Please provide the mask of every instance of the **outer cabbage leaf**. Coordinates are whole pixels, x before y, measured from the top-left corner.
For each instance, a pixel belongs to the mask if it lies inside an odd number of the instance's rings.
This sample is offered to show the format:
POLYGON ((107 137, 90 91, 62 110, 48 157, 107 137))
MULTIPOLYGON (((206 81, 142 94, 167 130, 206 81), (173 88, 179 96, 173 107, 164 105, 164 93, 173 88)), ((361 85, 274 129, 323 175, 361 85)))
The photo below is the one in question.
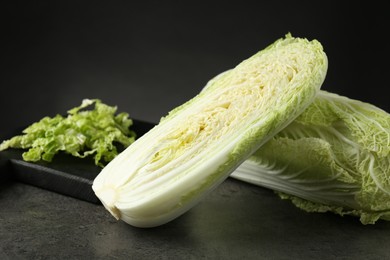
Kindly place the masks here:
POLYGON ((330 211, 338 214, 359 216, 363 224, 375 223, 379 218, 390 220, 390 115, 384 111, 373 105, 324 91, 320 91, 313 103, 293 122, 276 135, 256 152, 234 172, 231 176, 238 179, 278 191, 282 198, 288 198, 297 206, 307 211, 314 212, 323 212, 330 211))

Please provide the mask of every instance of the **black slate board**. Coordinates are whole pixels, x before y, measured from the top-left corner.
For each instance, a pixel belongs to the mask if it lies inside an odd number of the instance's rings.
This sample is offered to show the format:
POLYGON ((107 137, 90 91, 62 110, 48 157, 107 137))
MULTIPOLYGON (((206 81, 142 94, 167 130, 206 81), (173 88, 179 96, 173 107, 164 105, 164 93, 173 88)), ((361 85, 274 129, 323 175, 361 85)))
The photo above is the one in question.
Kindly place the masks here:
MULTIPOLYGON (((62 153, 56 155, 50 163, 44 161, 34 162, 27 162, 22 159, 22 153, 26 150, 16 149, 10 149, 0 152, 0 181, 7 179, 12 179, 38 187, 89 202, 100 204, 99 200, 95 195, 92 189, 92 184, 94 179, 102 169, 94 164, 92 158, 78 158, 62 153)), ((133 119, 133 124, 130 128, 137 133, 137 139, 152 128, 155 124, 139 120, 133 119)), ((16 130, 7 138, 21 134, 21 130, 16 130)))

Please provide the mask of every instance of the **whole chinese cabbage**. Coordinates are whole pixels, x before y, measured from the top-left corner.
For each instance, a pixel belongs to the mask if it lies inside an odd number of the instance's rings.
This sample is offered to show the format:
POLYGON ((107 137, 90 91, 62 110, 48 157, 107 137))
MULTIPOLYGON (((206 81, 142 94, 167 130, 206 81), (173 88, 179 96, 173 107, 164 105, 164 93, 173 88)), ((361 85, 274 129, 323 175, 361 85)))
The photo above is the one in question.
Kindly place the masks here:
POLYGON ((212 81, 208 89, 172 111, 156 126, 137 140, 104 168, 94 181, 93 189, 108 211, 116 218, 138 227, 151 227, 160 225, 172 220, 190 209, 209 192, 220 184, 238 166, 270 138, 298 116, 313 100, 324 80, 327 69, 327 59, 321 44, 315 40, 311 41, 301 38, 294 38, 289 34, 284 38, 278 40, 265 49, 239 64, 234 69, 212 81))
POLYGON ((241 180, 278 191, 282 198, 291 199, 294 204, 300 208, 310 212, 324 212, 328 211, 343 215, 349 215, 358 216, 363 224, 373 224, 379 219, 390 220, 390 115, 384 111, 373 105, 324 91, 320 91, 315 100, 299 117, 264 145, 237 169, 231 176, 241 180))

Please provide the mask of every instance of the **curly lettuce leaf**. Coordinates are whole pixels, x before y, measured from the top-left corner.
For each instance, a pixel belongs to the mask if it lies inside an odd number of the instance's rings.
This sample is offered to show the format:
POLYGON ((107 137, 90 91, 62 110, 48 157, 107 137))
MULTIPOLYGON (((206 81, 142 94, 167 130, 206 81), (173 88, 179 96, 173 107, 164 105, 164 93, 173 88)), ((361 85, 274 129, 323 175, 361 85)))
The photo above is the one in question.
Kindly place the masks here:
POLYGON ((81 105, 69 110, 67 116, 57 115, 53 117, 45 117, 29 126, 23 130, 23 135, 17 135, 8 140, 3 141, 0 145, 0 151, 10 148, 28 149, 22 154, 24 161, 31 161, 35 162, 41 160, 51 162, 56 154, 60 152, 64 152, 80 158, 89 156, 93 156, 95 164, 102 167, 108 162, 112 160, 118 153, 118 144, 126 147, 135 141, 136 134, 130 128, 133 123, 132 119, 129 118, 129 114, 124 112, 116 114, 118 107, 109 106, 103 103, 98 99, 84 99, 81 105))

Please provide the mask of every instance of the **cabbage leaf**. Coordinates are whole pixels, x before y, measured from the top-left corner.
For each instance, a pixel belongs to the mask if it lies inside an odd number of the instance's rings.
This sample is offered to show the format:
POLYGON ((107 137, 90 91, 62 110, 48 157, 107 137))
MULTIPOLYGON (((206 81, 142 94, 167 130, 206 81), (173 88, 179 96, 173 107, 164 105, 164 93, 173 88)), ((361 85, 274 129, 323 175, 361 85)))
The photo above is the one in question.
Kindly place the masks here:
POLYGON ((310 212, 332 212, 342 215, 349 215, 358 216, 362 224, 373 224, 379 219, 390 220, 390 115, 383 110, 373 105, 321 90, 312 104, 293 122, 276 135, 256 152, 246 161, 238 167, 231 177, 275 190, 283 199, 289 199, 298 207, 310 212))
POLYGON ((117 108, 103 103, 98 99, 84 99, 81 105, 69 110, 66 117, 58 114, 53 117, 45 117, 29 126, 23 130, 23 134, 15 136, 8 140, 3 141, 0 145, 0 151, 10 148, 28 149, 22 155, 24 160, 35 162, 41 160, 51 162, 54 156, 60 152, 71 154, 73 156, 82 158, 93 155, 95 164, 102 167, 119 153, 117 146, 121 145, 125 148, 135 141, 135 132, 129 129, 133 123, 128 114, 124 112, 116 114, 117 108))

